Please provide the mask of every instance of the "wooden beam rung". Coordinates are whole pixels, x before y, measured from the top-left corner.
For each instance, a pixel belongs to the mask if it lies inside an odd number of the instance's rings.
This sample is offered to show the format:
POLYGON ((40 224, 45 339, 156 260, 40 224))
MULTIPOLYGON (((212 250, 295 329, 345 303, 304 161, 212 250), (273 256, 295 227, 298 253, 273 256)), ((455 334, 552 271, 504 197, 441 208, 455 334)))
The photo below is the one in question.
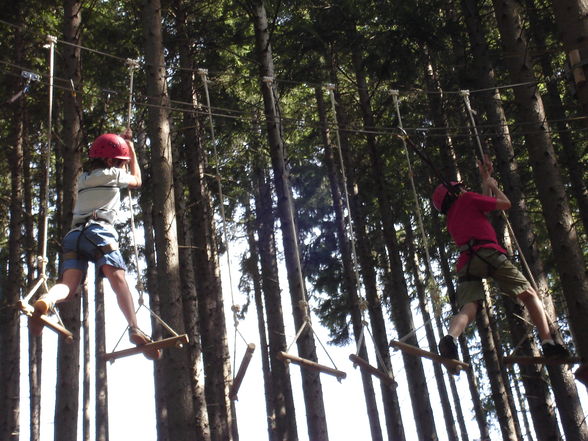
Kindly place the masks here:
POLYGON ((326 366, 320 364, 310 360, 306 359, 281 351, 276 355, 279 359, 292 362, 302 367, 321 372, 330 375, 335 376, 339 380, 346 378, 347 374, 345 372, 326 366))
POLYGON ((361 369, 374 376, 378 378, 390 387, 393 388, 397 387, 396 381, 386 373, 379 369, 369 364, 367 361, 355 354, 350 354, 349 358, 354 364, 358 365, 361 369))
POLYGON ((106 361, 113 361, 120 358, 137 354, 142 353, 149 349, 154 349, 154 350, 166 348, 173 346, 180 347, 190 341, 186 333, 181 335, 160 340, 150 343, 144 345, 140 345, 130 348, 110 353, 104 354, 103 359, 106 361))
POLYGON ((528 356, 504 356, 503 359, 504 364, 519 364, 530 365, 534 364, 553 365, 572 364, 576 364, 581 363, 580 357, 555 358, 551 358, 528 356))
POLYGON ((45 315, 34 314, 34 308, 30 304, 20 301, 19 306, 20 310, 31 320, 36 320, 42 322, 44 326, 45 326, 51 329, 55 332, 64 336, 66 342, 69 343, 73 342, 73 334, 63 326, 57 322, 45 315))
POLYGON ((389 345, 404 352, 413 355, 426 358, 440 363, 460 369, 465 369, 469 368, 469 364, 466 363, 459 360, 449 359, 443 358, 438 354, 424 350, 418 347, 414 346, 398 341, 391 340, 389 345))
POLYGON ((246 351, 241 362, 237 373, 234 379, 233 383, 229 392, 229 398, 232 400, 238 400, 237 395, 246 372, 250 362, 253 354, 255 350, 255 344, 249 343, 247 347, 246 351))

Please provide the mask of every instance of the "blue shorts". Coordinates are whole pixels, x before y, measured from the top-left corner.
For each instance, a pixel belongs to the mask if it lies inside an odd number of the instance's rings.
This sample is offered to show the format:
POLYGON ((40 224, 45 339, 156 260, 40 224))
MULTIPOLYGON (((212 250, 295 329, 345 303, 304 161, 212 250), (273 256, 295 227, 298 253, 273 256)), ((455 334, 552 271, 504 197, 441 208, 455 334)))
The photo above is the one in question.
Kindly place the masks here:
MULTIPOLYGON (((118 235, 113 228, 109 228, 97 223, 90 223, 82 230, 72 230, 63 238, 63 252, 65 256, 69 252, 76 252, 78 257, 64 259, 61 266, 61 274, 68 269, 77 269, 86 274, 89 261, 92 261, 99 268, 106 264, 120 269, 127 270, 122 255, 118 249, 109 252, 105 254, 99 251, 99 247, 118 242, 118 235)), ((102 270, 99 274, 103 277, 102 270)))

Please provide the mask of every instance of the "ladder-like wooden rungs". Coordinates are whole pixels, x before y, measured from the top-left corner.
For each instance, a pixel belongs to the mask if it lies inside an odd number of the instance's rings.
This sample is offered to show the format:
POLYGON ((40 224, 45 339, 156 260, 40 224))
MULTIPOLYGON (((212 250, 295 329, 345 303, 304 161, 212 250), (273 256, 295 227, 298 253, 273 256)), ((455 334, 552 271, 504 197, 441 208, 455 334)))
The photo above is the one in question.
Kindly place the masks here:
POLYGON ((503 357, 503 364, 521 364, 528 365, 535 364, 552 365, 575 364, 581 363, 580 357, 553 358, 538 357, 530 356, 507 356, 503 357))
POLYGON ((143 345, 138 345, 134 347, 110 353, 104 354, 103 359, 106 361, 112 361, 124 357, 143 353, 148 350, 154 350, 166 348, 173 346, 180 347, 190 341, 186 334, 176 336, 156 341, 143 345))
POLYGON ((372 375, 378 378, 387 385, 392 388, 396 388, 397 384, 395 380, 386 373, 379 369, 369 364, 367 361, 355 354, 350 354, 349 358, 354 364, 359 366, 363 370, 372 375))
POLYGON ((255 350, 255 344, 249 343, 246 350, 237 373, 233 381, 233 383, 229 392, 229 399, 234 400, 238 400, 237 395, 242 382, 250 362, 253 354, 255 350))
POLYGON ((298 365, 302 367, 321 372, 330 375, 335 376, 339 381, 346 378, 347 374, 344 372, 337 369, 322 365, 313 361, 306 359, 280 351, 277 355, 278 358, 285 361, 289 361, 298 365))
POLYGON ((57 322, 45 315, 34 314, 34 308, 30 304, 19 301, 19 307, 22 312, 31 320, 35 320, 41 322, 45 326, 51 329, 55 332, 64 336, 66 342, 69 343, 73 342, 73 334, 63 326, 57 322))

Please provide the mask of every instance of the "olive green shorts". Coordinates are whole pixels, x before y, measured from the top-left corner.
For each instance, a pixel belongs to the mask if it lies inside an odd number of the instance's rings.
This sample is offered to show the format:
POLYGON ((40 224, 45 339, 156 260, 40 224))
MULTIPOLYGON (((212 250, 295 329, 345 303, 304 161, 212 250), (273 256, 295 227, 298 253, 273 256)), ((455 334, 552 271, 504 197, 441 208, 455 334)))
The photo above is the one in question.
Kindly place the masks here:
POLYGON ((458 309, 468 303, 482 301, 485 299, 485 294, 482 279, 487 278, 492 278, 502 293, 515 298, 520 294, 530 288, 530 284, 521 272, 512 263, 504 254, 497 250, 489 248, 482 248, 477 250, 468 263, 463 266, 458 273, 458 281, 456 297, 458 309))

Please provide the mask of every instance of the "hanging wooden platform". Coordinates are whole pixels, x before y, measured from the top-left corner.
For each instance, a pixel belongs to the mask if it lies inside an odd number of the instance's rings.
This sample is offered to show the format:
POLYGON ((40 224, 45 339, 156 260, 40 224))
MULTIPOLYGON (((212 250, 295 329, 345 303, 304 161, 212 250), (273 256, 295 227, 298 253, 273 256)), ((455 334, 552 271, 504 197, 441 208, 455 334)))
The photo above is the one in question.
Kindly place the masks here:
POLYGON ((233 383, 229 392, 229 400, 238 400, 237 395, 246 372, 250 362, 253 354, 255 350, 255 344, 249 343, 247 347, 246 351, 241 362, 237 373, 233 381, 233 383))
POLYGON ((468 364, 459 360, 445 358, 440 356, 441 355, 401 342, 392 340, 390 342, 390 346, 412 355, 429 359, 435 362, 443 364, 448 370, 448 371, 454 375, 458 375, 462 370, 470 368, 468 364))
POLYGON ((367 361, 355 354, 350 354, 349 359, 356 365, 366 372, 378 378, 388 386, 391 388, 396 388, 397 384, 395 380, 386 373, 379 369, 369 364, 367 361))
POLYGON ((320 364, 313 361, 298 357, 299 356, 292 355, 282 351, 277 354, 278 359, 285 361, 289 361, 302 367, 321 372, 330 375, 334 376, 340 381, 346 378, 347 374, 345 372, 326 366, 320 364))
POLYGON ((114 352, 104 354, 103 359, 106 361, 113 361, 120 358, 143 353, 147 350, 152 349, 154 350, 167 348, 172 346, 179 347, 189 342, 187 334, 180 335, 160 340, 143 345, 134 346, 134 347, 114 352))
POLYGON ((18 302, 19 308, 30 320, 37 321, 43 324, 43 326, 47 327, 64 337, 66 342, 69 343, 73 342, 73 334, 58 322, 52 319, 46 315, 35 314, 34 309, 30 304, 20 301, 18 302))
POLYGON ((576 364, 582 363, 580 357, 553 358, 538 357, 530 356, 507 356, 502 359, 504 364, 520 364, 529 365, 533 364, 552 365, 576 364))

